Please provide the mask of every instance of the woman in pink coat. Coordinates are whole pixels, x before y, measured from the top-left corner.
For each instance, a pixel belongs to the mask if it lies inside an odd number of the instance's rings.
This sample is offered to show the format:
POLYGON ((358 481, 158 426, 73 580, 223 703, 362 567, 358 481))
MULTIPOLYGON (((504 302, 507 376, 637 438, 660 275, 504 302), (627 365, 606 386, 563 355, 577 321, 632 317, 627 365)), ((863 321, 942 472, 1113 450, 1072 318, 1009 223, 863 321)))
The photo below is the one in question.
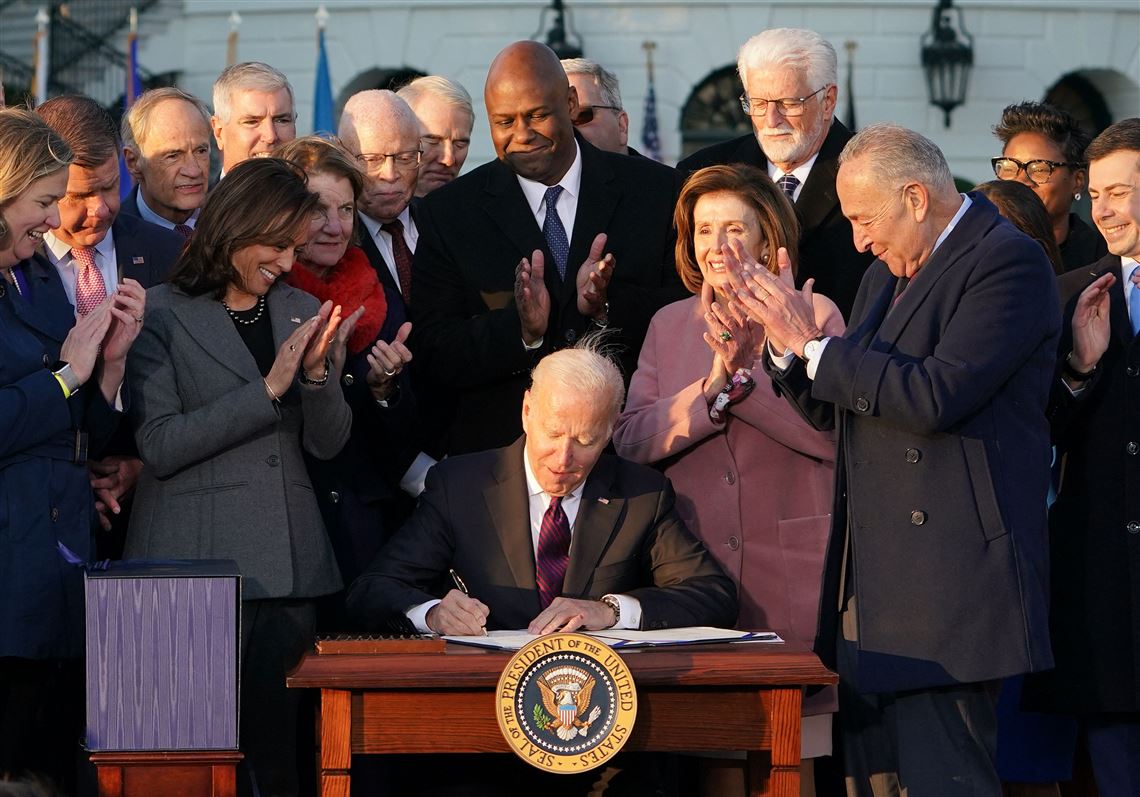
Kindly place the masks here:
MULTIPOLYGON (((684 186, 674 214, 677 230, 676 263, 681 279, 694 296, 663 308, 653 317, 613 440, 618 454, 641 463, 660 463, 676 488, 678 512, 739 586, 741 608, 737 624, 742 629, 773 629, 786 639, 811 646, 815 635, 821 578, 832 504, 835 448, 832 436, 812 429, 774 390, 759 366, 765 342, 764 330, 730 307, 731 292, 722 247, 736 238, 758 260, 775 273, 777 249, 785 247, 794 265, 799 228, 791 203, 765 173, 751 166, 713 166, 694 173, 684 186)), ((814 296, 817 324, 829 335, 842 335, 845 323, 834 302, 818 294, 814 296)), ((805 757, 830 752, 830 723, 805 723, 805 757)), ((833 697, 825 693, 809 703, 808 712, 833 710, 833 697)), ((784 352, 780 341, 770 341, 776 351, 784 352)))

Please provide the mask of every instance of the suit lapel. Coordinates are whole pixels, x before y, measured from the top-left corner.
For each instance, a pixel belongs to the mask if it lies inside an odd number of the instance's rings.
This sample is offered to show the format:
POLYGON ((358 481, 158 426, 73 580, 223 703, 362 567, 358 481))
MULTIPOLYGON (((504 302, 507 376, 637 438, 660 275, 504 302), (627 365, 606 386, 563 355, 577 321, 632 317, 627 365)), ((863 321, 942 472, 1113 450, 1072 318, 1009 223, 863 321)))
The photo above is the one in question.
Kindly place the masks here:
POLYGON ((484 499, 493 522, 495 531, 515 584, 521 589, 536 590, 534 548, 530 529, 528 493, 522 459, 524 438, 520 438, 515 444, 501 451, 500 457, 493 469, 494 483, 484 490, 484 499))
POLYGON ((625 499, 614 495, 613 481, 615 476, 614 460, 603 455, 588 478, 584 488, 572 535, 569 561, 564 583, 564 593, 571 597, 583 596, 593 573, 615 534, 624 508, 625 499))
POLYGON ((191 297, 176 290, 175 295, 182 299, 172 306, 173 313, 191 336, 208 353, 220 363, 248 381, 255 381, 261 378, 256 362, 237 331, 233 322, 220 301, 207 294, 191 297))
POLYGON ((800 194, 799 200, 795 204, 795 209, 804 230, 810 230, 819 227, 826 219, 840 207, 835 185, 838 168, 838 155, 846 142, 851 136, 844 126, 836 120, 832 125, 800 194))
MULTIPOLYGON (((271 289, 267 296, 267 306, 271 321, 275 348, 279 348, 294 331, 311 317, 308 312, 297 299, 297 292, 294 288, 282 285, 271 289)), ((322 328, 317 334, 323 334, 322 328)))
POLYGON ((365 253, 369 262, 376 272, 382 284, 396 293, 400 292, 388 266, 367 226, 362 219, 358 221, 358 227, 360 242, 360 247, 365 253))
POLYGON ((1113 336, 1117 338, 1124 347, 1130 346, 1134 338, 1131 323, 1125 298, 1123 279, 1128 279, 1123 274, 1121 259, 1113 256, 1113 264, 1099 272, 1096 278, 1110 272, 1116 276, 1116 280, 1110 289, 1110 323, 1113 336))
POLYGON ((31 295, 28 300, 13 295, 12 307, 15 314, 24 324, 37 330, 50 338, 60 342, 64 341, 75 322, 74 308, 66 299, 57 269, 41 254, 37 253, 19 265, 28 283, 31 295), (53 299, 63 299, 63 302, 53 300, 52 293, 58 294, 53 299))
MULTIPOLYGON (((545 261, 555 273, 554 261, 541 230, 537 223, 515 175, 500 161, 495 161, 493 169, 489 170, 485 190, 491 199, 485 204, 485 210, 490 220, 510 241, 522 256, 529 258, 534 250, 541 249, 544 253, 545 261)), ((500 253, 504 257, 511 257, 514 253, 500 253)), ((511 260, 510 265, 512 269, 517 261, 511 260)))
POLYGON ((566 278, 560 287, 560 304, 565 305, 577 299, 576 283, 577 270, 589 255, 590 247, 596 235, 607 230, 621 195, 614 183, 614 174, 602 153, 579 136, 578 141, 582 156, 581 178, 574 227, 571 239, 566 271, 566 278))
POLYGON ((133 219, 124 218, 121 212, 112 225, 112 232, 119 282, 126 278, 134 279, 144 286, 154 284, 158 281, 151 278, 152 268, 148 251, 141 245, 135 233, 133 219))

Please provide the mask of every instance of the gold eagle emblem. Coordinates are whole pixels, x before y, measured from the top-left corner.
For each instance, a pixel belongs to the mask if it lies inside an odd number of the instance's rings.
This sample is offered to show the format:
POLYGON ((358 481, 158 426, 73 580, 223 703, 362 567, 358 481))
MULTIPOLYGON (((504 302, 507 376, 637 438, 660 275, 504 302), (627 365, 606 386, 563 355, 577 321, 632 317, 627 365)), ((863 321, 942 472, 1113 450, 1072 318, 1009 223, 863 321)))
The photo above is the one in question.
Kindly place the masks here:
POLYGON ((601 708, 597 706, 590 710, 591 695, 597 679, 584 670, 573 666, 565 666, 553 669, 537 680, 544 707, 550 716, 542 730, 552 731, 562 740, 567 741, 578 735, 586 736, 590 727, 601 715, 601 708))

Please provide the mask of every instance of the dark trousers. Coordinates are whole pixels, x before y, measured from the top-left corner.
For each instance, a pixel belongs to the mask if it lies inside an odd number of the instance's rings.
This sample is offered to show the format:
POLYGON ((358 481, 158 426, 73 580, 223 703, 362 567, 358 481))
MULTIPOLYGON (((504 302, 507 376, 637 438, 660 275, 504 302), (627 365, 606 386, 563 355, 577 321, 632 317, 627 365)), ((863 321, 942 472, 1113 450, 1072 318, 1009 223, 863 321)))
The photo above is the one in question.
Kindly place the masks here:
POLYGON ((839 718, 843 741, 847 794, 851 797, 1000 797, 1002 791, 996 770, 996 709, 997 683, 966 684, 894 693, 861 694, 853 686, 857 637, 854 608, 855 598, 851 596, 841 617, 842 631, 837 643, 839 681, 839 718))
POLYGON ((72 794, 75 790, 80 737, 83 732, 85 706, 83 661, 79 659, 48 660, 0 657, 0 783, 6 776, 46 778, 64 794, 72 794))
POLYGON ((1113 715, 1099 715, 1085 720, 1089 754, 1100 797, 1134 797, 1140 793, 1140 713, 1113 715))
POLYGON ((255 797, 294 797, 312 792, 312 783, 300 786, 301 772, 314 770, 312 745, 299 746, 300 716, 304 698, 301 690, 286 689, 285 677, 315 641, 315 611, 313 601, 292 599, 242 601, 241 633, 241 651, 240 746, 245 756, 243 768, 248 777, 239 777, 239 794, 255 797))

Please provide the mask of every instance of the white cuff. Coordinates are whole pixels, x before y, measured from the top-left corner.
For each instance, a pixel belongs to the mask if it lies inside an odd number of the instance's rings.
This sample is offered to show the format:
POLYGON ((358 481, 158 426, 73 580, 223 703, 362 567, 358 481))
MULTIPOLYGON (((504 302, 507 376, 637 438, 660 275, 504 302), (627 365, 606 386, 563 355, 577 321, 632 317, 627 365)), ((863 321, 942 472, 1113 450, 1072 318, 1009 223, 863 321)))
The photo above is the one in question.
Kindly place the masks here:
POLYGON ((778 355, 772 347, 770 340, 767 344, 769 356, 774 366, 782 372, 786 371, 791 365, 795 358, 794 352, 788 347, 782 355, 778 355))
POLYGON ((423 452, 420 452, 401 479, 399 485, 402 490, 413 497, 418 497, 425 488, 425 481, 427 473, 437 462, 435 459, 423 452))
POLYGON ((426 619, 427 614, 433 607, 442 601, 438 599, 433 599, 410 609, 405 613, 407 617, 418 631, 422 633, 433 633, 427 624, 426 619))
POLYGON ((830 340, 830 337, 825 337, 820 343, 819 348, 815 351, 815 356, 806 360, 806 374, 809 379, 814 380, 816 373, 824 351, 830 340))
POLYGON ((529 351, 533 351, 541 348, 544 342, 544 337, 539 337, 534 343, 530 344, 526 343, 525 339, 521 339, 525 350, 529 351))
POLYGON ((642 608, 639 600, 631 596, 618 594, 611 595, 617 600, 620 608, 620 621, 613 627, 619 629, 635 630, 640 629, 642 617, 642 608))

